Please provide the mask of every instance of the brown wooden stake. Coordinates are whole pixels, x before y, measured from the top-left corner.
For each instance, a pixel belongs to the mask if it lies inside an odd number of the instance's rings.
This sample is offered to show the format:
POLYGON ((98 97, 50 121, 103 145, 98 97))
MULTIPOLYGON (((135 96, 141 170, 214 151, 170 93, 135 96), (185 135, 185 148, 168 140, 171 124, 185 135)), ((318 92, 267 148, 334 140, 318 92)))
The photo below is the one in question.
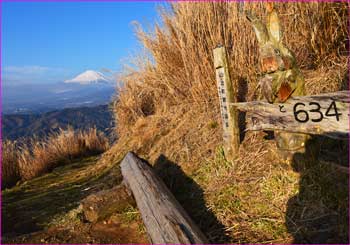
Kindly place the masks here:
POLYGON ((223 136, 224 144, 225 156, 227 160, 231 160, 235 159, 238 155, 240 140, 239 128, 238 123, 238 110, 234 107, 229 107, 229 103, 233 103, 236 102, 236 90, 231 82, 229 73, 228 68, 228 63, 226 51, 225 47, 219 46, 213 50, 214 58, 214 64, 216 71, 216 76, 218 92, 220 102, 220 106, 223 128, 223 136))

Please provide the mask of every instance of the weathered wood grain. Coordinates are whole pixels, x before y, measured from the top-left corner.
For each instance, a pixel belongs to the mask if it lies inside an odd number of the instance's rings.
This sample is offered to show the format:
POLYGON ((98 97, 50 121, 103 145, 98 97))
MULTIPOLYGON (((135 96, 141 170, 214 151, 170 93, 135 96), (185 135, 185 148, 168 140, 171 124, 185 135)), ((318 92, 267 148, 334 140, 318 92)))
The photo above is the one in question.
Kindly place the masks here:
POLYGON ((228 160, 232 160, 238 156, 240 141, 240 135, 238 121, 238 113, 237 109, 233 107, 229 107, 229 103, 236 102, 237 95, 236 86, 232 84, 228 68, 228 63, 226 51, 225 47, 219 46, 213 50, 214 62, 216 73, 217 86, 223 127, 223 134, 225 155, 228 160))
POLYGON ((134 153, 129 152, 122 161, 121 166, 121 171, 126 184, 133 194, 149 236, 152 243, 157 244, 178 244, 209 243, 205 237, 178 202, 159 177, 154 172, 151 166, 139 158, 134 153))
POLYGON ((287 102, 279 104, 271 104, 267 102, 257 101, 242 103, 231 103, 230 106, 235 107, 240 110, 247 112, 247 126, 246 130, 281 130, 291 132, 311 134, 322 134, 334 138, 347 138, 349 133, 350 97, 350 91, 337 91, 339 92, 328 93, 316 95, 304 96, 290 98, 287 102), (335 114, 334 103, 332 107, 330 106, 334 102, 339 116, 337 121, 336 116, 328 116, 326 114, 327 110, 330 109, 328 115, 335 114), (298 112, 300 110, 306 110, 310 119, 306 121, 306 116, 303 111, 295 116, 295 111, 298 112), (296 116, 300 121, 304 121, 306 122, 301 122, 296 119, 296 116), (319 104, 320 109, 317 110, 319 104), (298 103, 303 103, 304 105, 298 103))

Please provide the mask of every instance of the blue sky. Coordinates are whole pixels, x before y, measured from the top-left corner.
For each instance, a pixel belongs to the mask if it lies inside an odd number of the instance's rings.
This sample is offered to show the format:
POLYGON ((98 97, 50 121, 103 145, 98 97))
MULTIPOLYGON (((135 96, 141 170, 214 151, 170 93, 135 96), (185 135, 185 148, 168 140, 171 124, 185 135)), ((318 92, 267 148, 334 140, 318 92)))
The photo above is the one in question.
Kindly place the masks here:
POLYGON ((88 69, 99 71, 104 68, 116 71, 120 70, 122 61, 138 49, 137 39, 134 34, 132 22, 136 21, 146 26, 157 21, 157 7, 160 2, 3 2, 1 15, 2 21, 2 79, 4 83, 29 83, 58 82, 72 77, 88 69))

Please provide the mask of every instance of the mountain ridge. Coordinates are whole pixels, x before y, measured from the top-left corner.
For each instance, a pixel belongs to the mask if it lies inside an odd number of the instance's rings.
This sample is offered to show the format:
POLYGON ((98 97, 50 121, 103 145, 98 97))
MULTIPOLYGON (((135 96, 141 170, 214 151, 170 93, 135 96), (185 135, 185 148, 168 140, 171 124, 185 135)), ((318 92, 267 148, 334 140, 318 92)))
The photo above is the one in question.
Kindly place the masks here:
POLYGON ((94 127, 108 135, 111 135, 113 126, 114 127, 112 115, 107 105, 101 105, 93 107, 89 107, 67 108, 59 110, 55 110, 38 114, 6 114, 2 116, 2 135, 3 139, 16 140, 22 137, 32 137, 34 136, 43 137, 47 136, 50 132, 56 132, 61 128, 65 129, 69 127, 73 127, 73 129, 80 129, 85 130, 94 127))

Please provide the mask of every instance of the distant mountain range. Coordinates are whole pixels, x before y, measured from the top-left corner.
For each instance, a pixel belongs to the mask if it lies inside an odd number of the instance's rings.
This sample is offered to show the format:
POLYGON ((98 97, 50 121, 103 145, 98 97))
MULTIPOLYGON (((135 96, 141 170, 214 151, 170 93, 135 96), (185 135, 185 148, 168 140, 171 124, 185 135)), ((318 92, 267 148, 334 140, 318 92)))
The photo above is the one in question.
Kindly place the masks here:
POLYGON ((110 136, 113 131, 114 121, 111 113, 107 105, 98 105, 100 106, 88 107, 70 108, 38 114, 19 114, 3 115, 2 120, 2 135, 3 139, 8 139, 15 140, 21 137, 31 137, 35 135, 39 137, 45 136, 50 132, 56 131, 60 128, 66 129, 69 125, 75 129, 87 129, 94 127, 110 136))
POLYGON ((115 92, 116 82, 110 77, 96 71, 88 70, 65 82, 38 84, 32 84, 29 82, 26 84, 2 84, 2 95, 3 93, 2 110, 4 114, 18 114, 41 113, 59 109, 87 106, 94 106, 102 104, 108 104, 115 92))

